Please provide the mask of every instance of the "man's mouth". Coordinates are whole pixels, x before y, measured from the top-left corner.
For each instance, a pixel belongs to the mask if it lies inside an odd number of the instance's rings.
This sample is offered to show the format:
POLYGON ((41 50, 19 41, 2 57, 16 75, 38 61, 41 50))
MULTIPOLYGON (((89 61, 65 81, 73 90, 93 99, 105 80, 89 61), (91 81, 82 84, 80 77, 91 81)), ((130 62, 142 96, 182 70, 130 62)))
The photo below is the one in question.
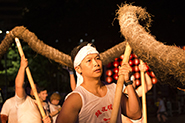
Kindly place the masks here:
POLYGON ((101 69, 97 69, 93 72, 101 72, 101 69))

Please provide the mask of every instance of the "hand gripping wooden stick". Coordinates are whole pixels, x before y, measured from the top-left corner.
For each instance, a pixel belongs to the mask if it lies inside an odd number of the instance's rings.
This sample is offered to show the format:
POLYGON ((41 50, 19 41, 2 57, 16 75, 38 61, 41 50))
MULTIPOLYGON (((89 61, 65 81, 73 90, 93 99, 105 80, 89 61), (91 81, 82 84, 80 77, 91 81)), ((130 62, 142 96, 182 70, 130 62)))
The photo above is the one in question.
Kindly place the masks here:
MULTIPOLYGON (((30 85, 32 89, 37 102, 38 106, 39 109, 43 118, 47 116, 46 115, 43 108, 40 100, 38 95, 37 90, 32 77, 31 74, 29 67, 27 67, 26 70, 27 75, 30 85)), ((20 56, 24 56, 24 53, 20 42, 18 38, 15 38, 16 45, 17 45, 20 56)))
MULTIPOLYGON (((117 81, 117 83, 115 95, 113 106, 113 109, 111 115, 110 123, 115 123, 117 122, 117 118, 120 105, 121 100, 122 92, 124 81, 124 75, 120 75, 117 81)), ((128 63, 131 52, 131 48, 128 43, 128 41, 126 47, 124 54, 124 57, 122 63, 122 64, 124 63, 128 63)))
MULTIPOLYGON (((145 79, 144 75, 144 71, 140 71, 141 77, 142 93, 142 100, 143 114, 143 120, 144 122, 142 123, 147 123, 147 115, 146 102, 146 96, 145 94, 146 90, 145 92, 146 88, 145 79)), ((140 64, 144 64, 142 60, 140 60, 140 64)))

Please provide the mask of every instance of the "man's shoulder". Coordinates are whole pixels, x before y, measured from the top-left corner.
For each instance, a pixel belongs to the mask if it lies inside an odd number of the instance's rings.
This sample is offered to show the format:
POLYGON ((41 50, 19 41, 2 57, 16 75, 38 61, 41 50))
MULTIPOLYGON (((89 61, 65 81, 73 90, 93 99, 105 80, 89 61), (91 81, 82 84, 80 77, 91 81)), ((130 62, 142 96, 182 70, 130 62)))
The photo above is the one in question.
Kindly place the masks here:
POLYGON ((70 96, 69 94, 67 98, 66 98, 64 103, 66 107, 67 105, 70 106, 71 106, 77 109, 80 109, 82 105, 82 97, 77 93, 71 93, 70 96))
POLYGON ((73 104, 77 103, 81 103, 82 102, 82 98, 83 98, 81 94, 73 91, 73 92, 70 93, 66 96, 65 101, 70 103, 71 104, 72 104, 75 103, 73 104))
POLYGON ((15 103, 15 96, 9 98, 4 102, 7 103, 15 103))
POLYGON ((72 98, 80 99, 80 95, 81 95, 78 91, 74 91, 70 93, 66 96, 66 99, 70 97, 70 98, 74 99, 72 98))

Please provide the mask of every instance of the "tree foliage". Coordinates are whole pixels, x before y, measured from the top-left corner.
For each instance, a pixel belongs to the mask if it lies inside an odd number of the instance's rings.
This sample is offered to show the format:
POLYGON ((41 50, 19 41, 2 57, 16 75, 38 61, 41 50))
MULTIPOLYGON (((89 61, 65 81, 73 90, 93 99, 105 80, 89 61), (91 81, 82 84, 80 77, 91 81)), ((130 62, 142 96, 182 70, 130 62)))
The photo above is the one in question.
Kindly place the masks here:
MULTIPOLYGON (((0 71, 0 74, 1 76, 6 75, 7 77, 8 86, 10 84, 11 86, 11 81, 14 81, 16 74, 20 65, 19 66, 20 62, 20 56, 19 58, 18 54, 19 56, 18 51, 16 48, 15 44, 13 43, 12 45, 4 56, 4 59, 1 59, 1 63, 3 67, 3 70, 0 71)), ((6 77, 1 77, 1 80, 0 85, 4 85, 5 84, 4 82, 6 81, 5 78, 6 77)))
MULTIPOLYGON (((25 56, 28 60, 29 66, 34 82, 38 84, 38 86, 46 87, 49 93, 50 92, 58 91, 61 92, 66 92, 70 91, 69 78, 69 74, 67 70, 63 69, 63 66, 62 66, 57 63, 53 61, 48 59, 45 57, 34 52, 28 45, 23 42, 22 45, 25 56)), ((7 52, 4 57, 6 57, 6 61, 5 58, 0 60, 3 67, 3 70, 0 71, 0 86, 2 87, 7 85, 9 87, 13 87, 14 85, 14 81, 17 74, 18 70, 20 66, 20 58, 17 47, 14 43, 12 45, 7 52), (7 80, 5 79, 6 77, 7 79, 7 80)), ((25 77, 26 86, 27 85, 29 85, 27 77, 25 77)))

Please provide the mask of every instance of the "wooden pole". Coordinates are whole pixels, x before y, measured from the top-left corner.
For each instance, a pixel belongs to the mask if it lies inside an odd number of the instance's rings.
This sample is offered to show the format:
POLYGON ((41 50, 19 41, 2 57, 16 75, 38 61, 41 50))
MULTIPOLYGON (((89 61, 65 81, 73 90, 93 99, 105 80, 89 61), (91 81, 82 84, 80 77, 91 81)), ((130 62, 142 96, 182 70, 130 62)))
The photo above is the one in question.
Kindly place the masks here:
MULTIPOLYGON (((147 123, 147 115, 146 102, 146 96, 145 94, 146 90, 145 92, 146 88, 145 79, 144 75, 144 71, 141 70, 140 72, 141 76, 142 92, 142 101, 143 115, 143 119, 144 123, 147 123)), ((144 64, 142 60, 140 60, 140 64, 144 64)))
MULTIPOLYGON (((27 76, 31 87, 37 102, 38 107, 43 118, 47 116, 46 115, 43 108, 40 100, 38 95, 37 90, 32 77, 31 74, 29 67, 27 67, 26 70, 27 76)), ((15 41, 19 52, 20 56, 24 56, 25 58, 24 54, 21 44, 18 38, 15 38, 15 41)))
MULTIPOLYGON (((117 118, 120 105, 121 100, 122 92, 124 81, 124 75, 120 75, 117 81, 117 83, 115 95, 113 106, 113 109, 111 115, 110 123, 115 123, 117 122, 117 118)), ((122 64, 124 63, 128 63, 131 52, 131 48, 127 42, 126 48, 124 53, 124 57, 122 63, 122 64)))

